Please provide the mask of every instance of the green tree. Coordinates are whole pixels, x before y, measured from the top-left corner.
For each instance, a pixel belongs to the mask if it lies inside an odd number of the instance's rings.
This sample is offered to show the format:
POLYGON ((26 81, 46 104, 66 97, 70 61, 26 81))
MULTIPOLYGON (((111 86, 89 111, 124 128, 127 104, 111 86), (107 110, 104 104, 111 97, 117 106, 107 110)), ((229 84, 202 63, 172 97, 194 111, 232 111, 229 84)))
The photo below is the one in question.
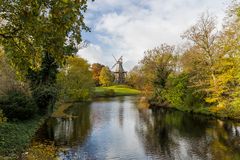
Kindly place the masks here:
POLYGON ((113 80, 114 78, 112 73, 108 67, 103 67, 100 73, 99 80, 100 80, 100 84, 103 86, 109 86, 113 84, 113 80))
POLYGON ((163 96, 165 97, 167 102, 169 102, 172 106, 179 107, 183 107, 191 109, 202 107, 204 105, 205 105, 203 96, 202 96, 201 92, 196 92, 196 88, 191 87, 190 85, 189 74, 184 72, 179 74, 173 74, 175 73, 170 74, 167 80, 167 82, 163 96))
POLYGON ((141 61, 142 67, 141 69, 144 75, 146 81, 145 85, 150 86, 146 88, 149 89, 153 92, 153 98, 157 100, 159 103, 163 103, 165 101, 163 96, 162 96, 164 89, 165 88, 168 76, 173 72, 176 71, 176 56, 173 55, 174 51, 174 46, 171 46, 164 44, 159 47, 151 50, 146 51, 143 60, 141 61))
POLYGON ((63 65, 67 56, 75 54, 79 48, 79 44, 82 42, 81 33, 82 29, 87 31, 90 29, 85 25, 84 20, 83 12, 85 12, 87 8, 87 0, 41 0, 43 1, 35 0, 2 0, 0 4, 0 10, 1 14, 0 17, 1 23, 0 32, 0 44, 2 44, 5 50, 7 56, 10 60, 11 64, 17 69, 17 73, 24 78, 30 80, 32 92, 37 103, 40 108, 45 108, 51 104, 55 103, 57 92, 55 84, 56 82, 56 75, 58 71, 58 67, 63 65))
POLYGON ((68 58, 65 66, 61 70, 57 77, 57 82, 60 88, 60 99, 62 99, 66 101, 83 101, 87 100, 91 97, 94 86, 94 83, 92 79, 92 73, 90 70, 90 66, 87 62, 87 61, 81 58, 77 57, 71 57, 69 58, 68 58))
POLYGON ((126 82, 128 85, 137 89, 144 89, 144 78, 142 73, 140 69, 141 69, 140 66, 136 66, 127 74, 126 78, 126 82))

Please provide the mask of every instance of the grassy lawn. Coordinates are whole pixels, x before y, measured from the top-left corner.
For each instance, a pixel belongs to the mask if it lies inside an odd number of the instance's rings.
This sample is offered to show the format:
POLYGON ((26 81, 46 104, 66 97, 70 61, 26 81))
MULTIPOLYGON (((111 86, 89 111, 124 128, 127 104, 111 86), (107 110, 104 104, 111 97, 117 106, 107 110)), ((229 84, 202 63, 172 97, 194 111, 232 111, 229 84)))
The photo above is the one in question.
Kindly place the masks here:
POLYGON ((98 97, 119 96, 120 96, 137 95, 141 93, 139 90, 133 89, 125 85, 113 85, 115 86, 105 87, 96 87, 95 90, 95 96, 98 97))
POLYGON ((17 122, 7 122, 0 125, 0 159, 17 159, 17 158, 30 144, 33 137, 40 126, 45 121, 45 117, 37 117, 35 118, 27 121, 17 122))

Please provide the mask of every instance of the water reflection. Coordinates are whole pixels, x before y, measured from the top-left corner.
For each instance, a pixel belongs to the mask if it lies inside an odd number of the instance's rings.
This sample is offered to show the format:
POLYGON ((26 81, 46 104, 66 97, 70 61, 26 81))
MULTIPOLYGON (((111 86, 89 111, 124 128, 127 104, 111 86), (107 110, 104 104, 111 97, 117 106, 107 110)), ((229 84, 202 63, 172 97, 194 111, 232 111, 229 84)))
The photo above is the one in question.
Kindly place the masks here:
POLYGON ((65 118, 53 118, 48 121, 45 125, 44 127, 47 132, 45 135, 44 139, 48 139, 52 141, 54 141, 57 146, 72 146, 82 144, 91 131, 91 130, 90 109, 87 103, 81 104, 79 103, 75 103, 67 112, 69 115, 73 115, 73 117, 65 118))
POLYGON ((59 146, 64 149, 59 151, 59 158, 64 160, 85 159, 162 159, 178 159, 182 160, 199 159, 214 159, 218 160, 233 159, 240 159, 240 124, 229 121, 223 121, 202 116, 189 114, 171 110, 157 109, 149 110, 142 107, 137 97, 122 97, 118 98, 99 99, 90 104, 75 104, 67 113, 79 117, 66 119, 51 119, 45 129, 46 135, 53 140, 59 146))
POLYGON ((239 124, 231 122, 226 122, 197 115, 193 115, 176 111, 165 110, 163 109, 157 109, 159 110, 145 111, 139 111, 140 122, 136 129, 139 136, 143 142, 146 153, 150 155, 153 159, 156 157, 164 159, 214 159, 218 160, 233 159, 240 159, 240 140, 238 128, 239 128, 239 124))

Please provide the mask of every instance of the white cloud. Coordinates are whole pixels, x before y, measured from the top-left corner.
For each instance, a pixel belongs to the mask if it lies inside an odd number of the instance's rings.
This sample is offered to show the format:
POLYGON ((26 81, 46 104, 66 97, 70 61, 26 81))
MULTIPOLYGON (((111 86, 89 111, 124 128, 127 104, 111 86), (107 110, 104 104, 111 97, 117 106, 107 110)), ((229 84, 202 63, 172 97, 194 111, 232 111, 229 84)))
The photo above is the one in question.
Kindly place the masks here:
POLYGON ((77 55, 79 55, 79 56, 88 60, 88 62, 93 63, 98 62, 104 55, 102 50, 100 46, 92 44, 88 44, 90 45, 86 48, 84 48, 78 51, 77 55))
POLYGON ((145 50, 150 49, 159 45, 162 43, 177 44, 182 42, 180 35, 188 28, 195 23, 200 14, 208 10, 211 13, 215 14, 221 20, 224 15, 224 11, 227 6, 225 0, 179 0, 137 0, 96 0, 96 2, 89 4, 89 16, 88 23, 92 29, 92 33, 94 36, 100 43, 90 45, 90 47, 79 52, 83 57, 88 58, 90 62, 99 62, 104 63, 110 66, 114 62, 111 55, 113 54, 118 57, 123 55, 127 65, 126 66, 128 70, 141 59, 145 50))
POLYGON ((87 60, 90 64, 95 63, 101 63, 110 67, 112 66, 115 61, 114 60, 111 54, 109 55, 105 53, 99 45, 91 44, 89 44, 87 48, 84 48, 78 51, 77 55, 87 60))

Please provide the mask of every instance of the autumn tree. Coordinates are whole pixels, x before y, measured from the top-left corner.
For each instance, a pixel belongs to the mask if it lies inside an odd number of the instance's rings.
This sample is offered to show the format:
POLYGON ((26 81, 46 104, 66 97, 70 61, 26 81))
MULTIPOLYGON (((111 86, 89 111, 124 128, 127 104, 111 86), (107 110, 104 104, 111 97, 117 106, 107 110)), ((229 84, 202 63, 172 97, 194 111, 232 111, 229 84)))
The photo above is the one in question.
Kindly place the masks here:
POLYGON ((129 72, 128 73, 126 77, 126 82, 128 85, 137 89, 143 89, 144 87, 144 77, 143 77, 144 75, 142 74, 140 66, 136 66, 129 72))
POLYGON ((87 100, 91 97, 94 85, 94 83, 92 79, 92 73, 90 70, 90 66, 87 62, 87 61, 81 58, 77 57, 71 57, 67 59, 66 64, 61 70, 57 77, 57 84, 59 85, 60 89, 60 99, 62 99, 66 101, 83 101, 87 100))
POLYGON ((215 88, 211 87, 212 94, 205 100, 215 103, 219 110, 220 109, 229 110, 236 110, 240 103, 239 102, 240 85, 239 76, 240 75, 239 64, 240 57, 239 42, 240 32, 238 31, 240 26, 237 6, 231 8, 230 14, 224 27, 223 30, 219 36, 218 43, 217 43, 219 50, 219 57, 214 67, 216 74, 216 78, 218 89, 214 90, 215 88))
POLYGON ((146 84, 145 84, 149 90, 155 93, 154 97, 159 97, 161 100, 160 96, 166 84, 169 74, 175 70, 176 70, 176 64, 175 57, 173 54, 174 50, 174 46, 166 45, 168 44, 164 44, 159 47, 146 51, 143 60, 141 61, 142 69, 141 69, 143 73, 146 80, 146 84))
POLYGON ((91 68, 93 75, 93 79, 96 86, 99 86, 100 84, 99 79, 100 73, 103 67, 105 67, 105 66, 99 63, 93 63, 91 67, 91 68))
MULTIPOLYGON (((216 89, 217 89, 216 75, 214 65, 218 57, 218 51, 216 45, 217 35, 215 18, 209 15, 209 13, 205 13, 207 14, 203 14, 199 19, 198 22, 185 32, 182 37, 185 38, 191 42, 192 42, 193 47, 189 50, 187 54, 191 54, 193 56, 198 57, 198 60, 202 63, 199 63, 199 65, 196 63, 198 70, 204 69, 203 70, 205 71, 201 72, 200 70, 199 74, 205 74, 207 77, 207 81, 206 83, 205 78, 201 78, 198 74, 194 75, 199 77, 199 78, 196 78, 194 83, 198 85, 204 85, 202 86, 209 85, 210 85, 211 81, 216 89)), ((206 88, 202 87, 204 88, 202 89, 208 89, 206 88)))
POLYGON ((103 67, 100 73, 99 80, 100 80, 100 84, 103 86, 109 86, 113 84, 114 77, 112 73, 108 67, 103 67))
POLYGON ((173 46, 165 45, 146 51, 144 57, 140 63, 140 68, 137 72, 141 73, 144 80, 144 85, 150 93, 153 98, 149 100, 154 104, 161 105, 170 105, 182 109, 182 108, 190 110, 200 109, 209 112, 213 112, 224 116, 239 117, 240 113, 239 107, 240 103, 239 97, 240 93, 240 58, 239 41, 240 33, 239 29, 240 25, 240 8, 238 3, 229 9, 230 15, 227 16, 226 21, 221 32, 217 32, 215 18, 207 13, 202 15, 199 19, 196 24, 191 27, 181 36, 188 41, 187 45, 181 46, 183 49, 177 53, 173 46))

